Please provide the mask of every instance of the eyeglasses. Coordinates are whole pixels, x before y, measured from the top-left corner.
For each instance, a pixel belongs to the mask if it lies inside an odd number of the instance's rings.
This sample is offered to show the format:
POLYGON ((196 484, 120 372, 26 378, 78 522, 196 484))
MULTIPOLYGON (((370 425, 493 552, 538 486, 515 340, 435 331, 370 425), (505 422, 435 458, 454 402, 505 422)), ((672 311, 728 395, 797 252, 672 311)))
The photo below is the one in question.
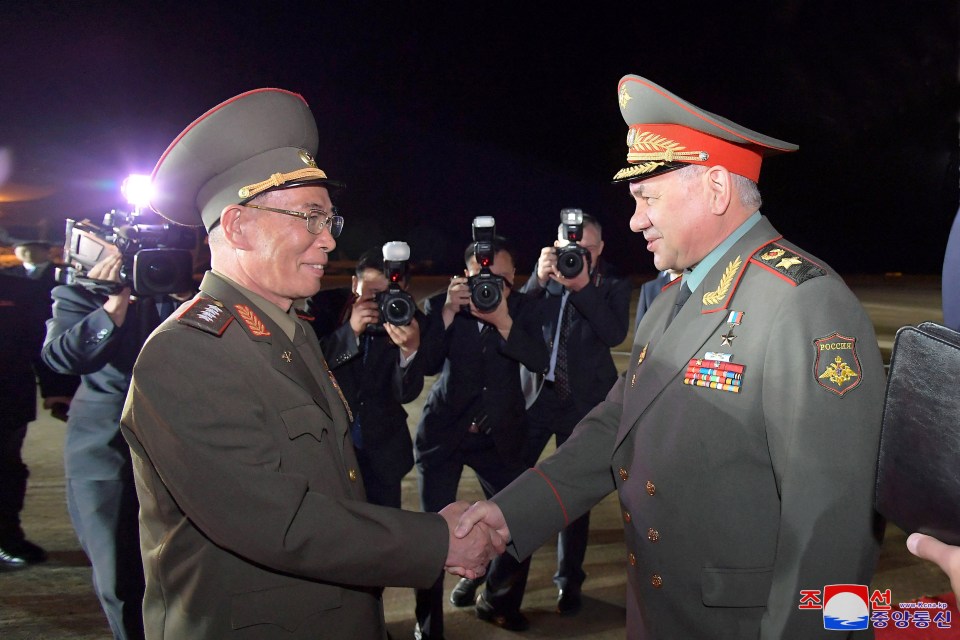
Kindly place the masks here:
POLYGON ((307 229, 311 234, 319 235, 325 227, 330 233, 332 237, 337 238, 340 234, 343 228, 344 222, 344 218, 337 214, 336 206, 332 208, 332 214, 328 215, 323 209, 311 209, 307 213, 252 204, 247 204, 242 206, 289 215, 301 218, 307 220, 307 229))

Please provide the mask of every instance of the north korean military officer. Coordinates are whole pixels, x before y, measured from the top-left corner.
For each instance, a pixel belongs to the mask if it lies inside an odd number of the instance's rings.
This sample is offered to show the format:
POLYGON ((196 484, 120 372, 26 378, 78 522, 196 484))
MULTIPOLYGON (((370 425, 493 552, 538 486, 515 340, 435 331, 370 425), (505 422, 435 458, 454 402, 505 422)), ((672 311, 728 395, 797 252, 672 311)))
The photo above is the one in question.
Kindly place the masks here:
POLYGON ((343 222, 331 200, 332 183, 313 160, 318 144, 316 123, 303 97, 275 88, 244 93, 207 112, 183 131, 160 158, 152 176, 158 195, 150 206, 173 222, 207 227, 213 269, 204 276, 199 295, 154 331, 137 360, 122 420, 123 433, 132 450, 137 491, 140 501, 141 548, 147 585, 143 604, 146 638, 386 638, 381 586, 429 587, 443 566, 468 577, 477 574, 504 545, 485 531, 465 544, 450 533, 465 504, 449 506, 439 514, 417 513, 367 504, 349 432, 350 411, 327 367, 312 328, 292 314, 293 300, 315 295, 343 222))
MULTIPOLYGON (((685 273, 656 298, 638 328, 628 369, 604 400, 586 416, 563 447, 492 499, 467 511, 458 534, 481 520, 511 539, 508 552, 524 557, 611 491, 618 491, 627 543, 627 636, 640 639, 838 638, 847 635, 825 629, 826 611, 800 609, 801 590, 822 590, 828 584, 869 585, 878 551, 872 500, 884 384, 882 362, 870 320, 842 279, 821 261, 784 239, 761 213, 757 183, 764 155, 795 150, 795 146, 749 130, 697 107, 644 78, 626 75, 618 86, 619 103, 628 127, 628 166, 615 179, 627 181, 636 206, 629 226, 644 239, 658 269, 680 269, 685 273)), ((869 627, 865 603, 851 612, 846 629, 869 627)))

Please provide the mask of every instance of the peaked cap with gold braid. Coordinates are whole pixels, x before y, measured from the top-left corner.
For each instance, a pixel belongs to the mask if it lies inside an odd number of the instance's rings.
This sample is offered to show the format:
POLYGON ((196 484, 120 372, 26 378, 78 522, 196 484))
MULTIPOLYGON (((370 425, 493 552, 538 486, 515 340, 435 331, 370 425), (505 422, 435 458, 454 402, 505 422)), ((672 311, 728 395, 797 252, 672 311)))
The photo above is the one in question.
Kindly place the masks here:
POLYGON ((627 161, 632 165, 622 169, 613 177, 613 182, 641 180, 691 164, 709 166, 722 165, 732 172, 757 182, 762 158, 769 155, 797 150, 799 146, 760 134, 695 106, 646 79, 635 75, 629 75, 622 78, 618 86, 618 100, 622 115, 629 128, 627 139, 627 161))
POLYGON ((202 223, 208 231, 218 222, 223 207, 242 202, 268 190, 316 183, 331 188, 343 188, 343 184, 330 180, 313 159, 318 147, 318 134, 315 120, 305 100, 298 94, 279 89, 265 88, 243 93, 212 108, 189 125, 169 146, 157 163, 152 176, 154 195, 150 203, 151 209, 175 223, 195 226, 202 223))

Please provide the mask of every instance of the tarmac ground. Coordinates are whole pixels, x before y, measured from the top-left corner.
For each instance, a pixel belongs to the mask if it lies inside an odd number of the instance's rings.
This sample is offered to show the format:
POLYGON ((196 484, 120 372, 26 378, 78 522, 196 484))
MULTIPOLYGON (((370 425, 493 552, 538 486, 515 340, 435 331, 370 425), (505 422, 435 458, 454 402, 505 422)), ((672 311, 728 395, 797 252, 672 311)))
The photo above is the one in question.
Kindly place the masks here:
MULTIPOLYGON (((62 459, 65 426, 42 411, 29 430, 23 456, 32 470, 23 520, 28 537, 48 550, 50 561, 15 572, 0 573, 0 637, 4 640, 104 640, 112 637, 91 587, 91 570, 71 527, 65 505, 62 459)), ((603 640, 625 637, 625 549, 617 499, 611 494, 592 510, 590 541, 585 564, 584 607, 577 617, 561 617, 555 613, 556 589, 551 580, 556 561, 556 544, 548 544, 535 553, 522 610, 531 621, 531 628, 519 636, 476 619, 472 609, 458 609, 447 603, 445 615, 447 639, 569 638, 603 640)), ((942 321, 939 277, 911 277, 875 276, 847 279, 872 318, 884 356, 888 357, 897 327, 927 320, 942 321)), ((887 530, 872 588, 891 590, 894 603, 949 591, 949 583, 936 567, 913 557, 904 549, 905 534, 891 525, 887 530)), ((397 640, 412 638, 414 602, 412 589, 388 588, 384 594, 386 619, 391 636, 397 640)), ((470 502, 483 496, 473 472, 468 469, 461 480, 459 497, 470 502)), ((417 476, 413 470, 403 481, 404 509, 418 510, 417 476)), ((423 395, 408 406, 410 429, 415 429, 427 390, 433 380, 428 378, 423 395)), ((445 279, 422 278, 415 296, 444 288, 445 279)), ((631 337, 613 350, 619 370, 625 370, 631 337)), ((446 593, 456 584, 456 577, 446 576, 446 593)), ((344 281, 333 279, 324 286, 339 286, 344 281)))

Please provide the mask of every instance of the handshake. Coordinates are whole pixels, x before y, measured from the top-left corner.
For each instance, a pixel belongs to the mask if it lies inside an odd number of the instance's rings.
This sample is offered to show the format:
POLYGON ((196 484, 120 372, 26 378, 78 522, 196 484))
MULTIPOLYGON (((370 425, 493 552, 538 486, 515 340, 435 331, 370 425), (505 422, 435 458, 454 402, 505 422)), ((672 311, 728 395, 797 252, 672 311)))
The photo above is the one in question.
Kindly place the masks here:
POLYGON ((503 553, 510 538, 510 533, 501 510, 494 502, 480 501, 470 505, 464 501, 458 501, 449 505, 438 513, 446 520, 450 534, 447 558, 444 567, 447 572, 466 578, 473 579, 483 576, 489 561, 503 553))

